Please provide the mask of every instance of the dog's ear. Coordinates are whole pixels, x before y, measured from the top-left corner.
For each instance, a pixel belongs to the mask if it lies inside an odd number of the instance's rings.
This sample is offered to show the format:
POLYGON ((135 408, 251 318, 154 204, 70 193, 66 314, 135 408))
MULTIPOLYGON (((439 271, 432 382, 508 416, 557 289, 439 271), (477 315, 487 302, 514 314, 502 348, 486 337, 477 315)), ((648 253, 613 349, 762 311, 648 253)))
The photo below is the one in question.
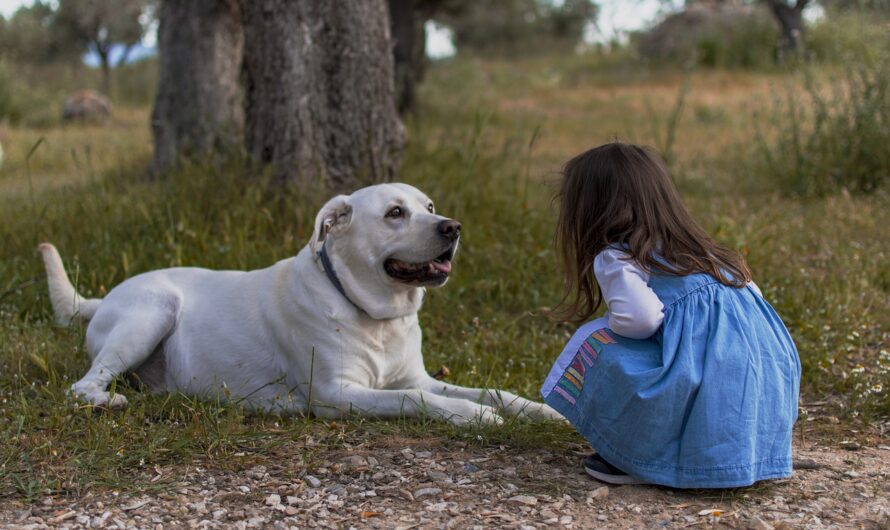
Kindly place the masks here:
POLYGON ((310 247, 313 253, 317 253, 328 234, 334 234, 342 231, 346 229, 351 221, 352 215, 352 208, 348 201, 349 197, 346 195, 338 195, 327 202, 318 213, 315 220, 313 233, 310 242, 310 247))

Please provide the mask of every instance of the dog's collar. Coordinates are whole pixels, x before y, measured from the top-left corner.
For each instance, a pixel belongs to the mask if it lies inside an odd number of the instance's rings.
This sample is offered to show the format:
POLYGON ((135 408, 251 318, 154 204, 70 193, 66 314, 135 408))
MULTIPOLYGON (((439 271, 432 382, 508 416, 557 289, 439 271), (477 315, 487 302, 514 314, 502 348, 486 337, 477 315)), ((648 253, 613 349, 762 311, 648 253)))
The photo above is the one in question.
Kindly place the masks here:
POLYGON ((326 249, 326 240, 317 253, 317 255, 320 259, 324 271, 329 280, 344 298, 357 308, 360 309, 358 305, 353 302, 346 293, 344 288, 335 271, 332 263, 326 249))

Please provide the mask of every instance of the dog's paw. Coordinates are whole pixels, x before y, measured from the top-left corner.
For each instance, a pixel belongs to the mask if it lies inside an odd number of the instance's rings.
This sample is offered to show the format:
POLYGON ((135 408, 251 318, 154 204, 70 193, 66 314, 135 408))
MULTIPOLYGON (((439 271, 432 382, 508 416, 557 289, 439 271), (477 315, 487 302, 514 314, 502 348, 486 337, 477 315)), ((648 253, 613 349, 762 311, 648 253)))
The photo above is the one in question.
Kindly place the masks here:
POLYGON ((77 399, 95 407, 103 407, 117 409, 125 407, 128 403, 127 399, 124 395, 117 393, 111 394, 111 393, 86 386, 80 386, 76 384, 70 388, 70 393, 77 399))
POLYGON ((553 420, 567 423, 568 422, 563 416, 546 404, 536 404, 526 409, 525 414, 527 417, 538 420, 553 420))
POLYGON ((495 408, 482 405, 474 405, 470 411, 466 411, 462 414, 455 414, 448 416, 447 420, 454 425, 459 426, 463 426, 476 424, 489 425, 501 425, 505 420, 500 416, 495 408))

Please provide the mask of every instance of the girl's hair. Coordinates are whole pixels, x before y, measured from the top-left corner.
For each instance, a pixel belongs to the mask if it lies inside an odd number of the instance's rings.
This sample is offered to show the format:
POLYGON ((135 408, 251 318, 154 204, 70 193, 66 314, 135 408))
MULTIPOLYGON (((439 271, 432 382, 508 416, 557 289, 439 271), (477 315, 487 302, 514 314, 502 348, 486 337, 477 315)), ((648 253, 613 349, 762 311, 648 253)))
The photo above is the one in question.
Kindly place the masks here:
POLYGON ((654 150, 627 143, 614 142, 591 149, 571 159, 564 165, 562 185, 557 197, 560 208, 555 240, 556 249, 563 262, 565 281, 565 293, 555 312, 561 319, 577 322, 588 320, 602 304, 602 294, 594 277, 593 264, 595 256, 611 245, 621 245, 644 271, 678 275, 708 273, 725 285, 741 287, 751 280, 750 270, 741 255, 716 243, 694 220, 685 206, 662 159, 654 150))

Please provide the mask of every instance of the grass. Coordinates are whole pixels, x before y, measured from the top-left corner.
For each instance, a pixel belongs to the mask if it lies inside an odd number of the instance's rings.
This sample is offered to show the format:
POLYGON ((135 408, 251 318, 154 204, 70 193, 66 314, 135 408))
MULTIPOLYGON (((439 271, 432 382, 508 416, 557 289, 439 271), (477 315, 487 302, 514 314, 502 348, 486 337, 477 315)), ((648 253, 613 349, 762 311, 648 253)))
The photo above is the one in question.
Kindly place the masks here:
MULTIPOLYGON (((453 280, 443 289, 430 292, 421 314, 427 368, 432 372, 447 364, 454 383, 508 388, 532 398, 572 328, 548 320, 545 311, 559 299, 561 284, 550 242, 555 214, 551 201, 558 164, 581 150, 616 136, 653 145, 672 137, 672 164, 679 186, 694 213, 718 239, 745 252, 761 288, 788 324, 802 354, 805 400, 832 400, 845 426, 876 423, 890 416, 890 274, 886 268, 890 215, 886 191, 801 198, 784 195, 756 170, 755 125, 783 75, 748 72, 629 70, 576 57, 507 61, 463 59, 435 66, 422 90, 422 108, 408 124, 410 139, 401 177, 434 197, 439 211, 463 221, 464 234, 453 280)), ((151 149, 146 106, 119 107, 112 125, 38 129, 19 127, 0 129, 8 160, 0 172, 0 435, 0 496, 33 499, 46 491, 77 494, 95 486, 125 489, 165 487, 137 478, 157 466, 207 462, 232 467, 295 443, 304 449, 290 456, 309 466, 327 450, 380 436, 434 437, 447 442, 566 449, 581 441, 568 427, 511 421, 504 428, 456 428, 426 420, 382 422, 356 418, 341 422, 245 414, 235 406, 171 396, 149 396, 120 384, 131 405, 121 412, 96 412, 68 401, 64 390, 88 368, 82 329, 53 328, 36 244, 43 239, 56 242, 83 292, 99 296, 128 276, 151 269, 181 265, 249 269, 295 254, 308 238, 313 217, 323 198, 300 190, 271 190, 260 176, 245 178, 237 166, 194 165, 159 183, 141 179, 151 149)))

